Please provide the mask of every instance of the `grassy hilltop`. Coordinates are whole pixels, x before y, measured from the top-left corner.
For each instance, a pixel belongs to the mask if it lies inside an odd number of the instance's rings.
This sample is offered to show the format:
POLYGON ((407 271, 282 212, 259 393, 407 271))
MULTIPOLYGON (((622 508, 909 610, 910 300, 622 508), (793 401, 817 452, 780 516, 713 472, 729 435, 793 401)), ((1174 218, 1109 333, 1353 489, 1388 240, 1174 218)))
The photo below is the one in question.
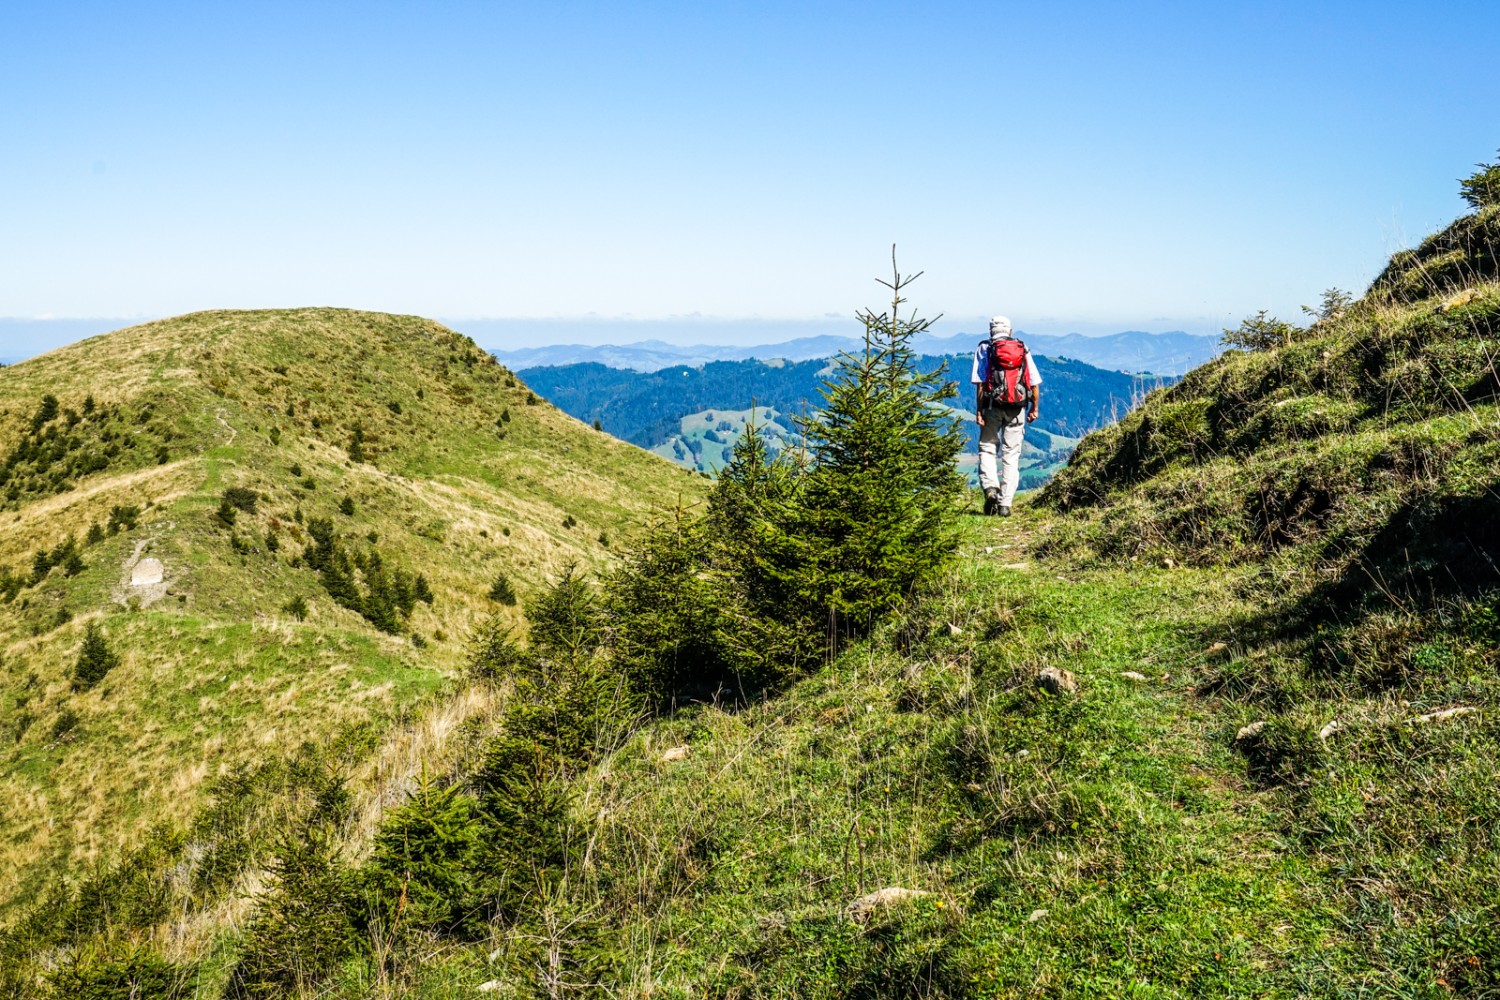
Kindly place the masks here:
POLYGON ((138 846, 149 827, 189 823, 207 801, 227 801, 222 782, 291 753, 297 745, 361 731, 361 741, 448 688, 473 620, 496 609, 522 618, 486 595, 502 574, 523 599, 569 564, 603 566, 651 508, 699 491, 694 479, 555 410, 463 336, 419 318, 329 309, 200 313, 117 331, 0 371, 0 845, 0 907, 138 846), (87 630, 98 629, 115 664, 91 687, 75 674, 87 630), (131 586, 132 571, 146 558, 163 564, 160 584, 131 586), (321 531, 335 555, 332 581, 315 566, 321 531))

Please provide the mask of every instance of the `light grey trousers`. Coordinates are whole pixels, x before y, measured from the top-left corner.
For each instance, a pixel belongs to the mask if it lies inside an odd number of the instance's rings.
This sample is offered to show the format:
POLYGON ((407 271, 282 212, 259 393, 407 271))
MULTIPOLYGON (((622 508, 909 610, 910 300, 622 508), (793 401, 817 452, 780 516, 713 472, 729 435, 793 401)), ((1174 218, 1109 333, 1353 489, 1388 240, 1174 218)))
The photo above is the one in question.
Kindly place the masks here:
POLYGON ((984 411, 984 422, 980 429, 978 449, 978 467, 981 488, 986 491, 999 488, 1001 494, 1001 506, 1012 506, 1019 480, 1019 467, 1026 423, 1024 406, 1010 407, 993 407, 984 411), (999 454, 999 470, 997 475, 997 450, 999 454))

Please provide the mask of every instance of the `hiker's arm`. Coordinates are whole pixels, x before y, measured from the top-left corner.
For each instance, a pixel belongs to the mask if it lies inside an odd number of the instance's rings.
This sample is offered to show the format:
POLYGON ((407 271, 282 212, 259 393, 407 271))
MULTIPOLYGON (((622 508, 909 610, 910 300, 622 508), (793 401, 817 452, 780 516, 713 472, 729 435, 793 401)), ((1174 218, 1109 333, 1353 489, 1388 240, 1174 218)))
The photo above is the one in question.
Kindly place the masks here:
POLYGON ((1031 392, 1031 398, 1029 410, 1027 416, 1027 422, 1033 422, 1039 417, 1039 402, 1041 390, 1041 386, 1033 386, 1031 392))
POLYGON ((984 422, 982 404, 982 399, 983 387, 982 383, 975 383, 975 403, 976 421, 979 426, 984 426, 984 422))

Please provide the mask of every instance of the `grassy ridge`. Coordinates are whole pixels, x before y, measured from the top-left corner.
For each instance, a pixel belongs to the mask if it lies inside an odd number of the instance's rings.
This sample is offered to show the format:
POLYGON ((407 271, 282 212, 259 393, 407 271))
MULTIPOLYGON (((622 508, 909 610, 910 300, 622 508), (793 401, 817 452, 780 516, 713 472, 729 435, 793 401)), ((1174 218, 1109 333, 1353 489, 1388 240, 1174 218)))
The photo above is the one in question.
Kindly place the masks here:
POLYGON ((0 490, 0 577, 21 583, 0 607, 0 843, 0 902, 26 894, 91 860, 117 857, 154 824, 186 824, 205 803, 204 790, 225 770, 288 753, 302 741, 367 722, 379 728, 447 688, 471 621, 496 607, 485 595, 501 573, 524 595, 570 562, 601 567, 652 506, 696 493, 691 477, 587 428, 549 406, 465 338, 423 319, 334 310, 201 313, 120 331, 0 371, 0 457, 25 452, 0 490), (336 602, 306 562, 314 519, 329 520, 342 548, 356 560, 380 560, 382 571, 421 574, 433 593, 390 635, 336 602), (96 688, 77 691, 72 671, 86 625, 98 623, 119 662, 96 688), (131 587, 131 569, 144 557, 162 561, 166 577, 159 587, 131 587), (36 574, 35 553, 65 549, 71 538, 78 561, 36 574), (221 517, 226 489, 250 492, 254 503, 221 517), (303 619, 287 610, 299 599, 308 609, 303 619), (38 424, 51 396, 57 414, 38 424))

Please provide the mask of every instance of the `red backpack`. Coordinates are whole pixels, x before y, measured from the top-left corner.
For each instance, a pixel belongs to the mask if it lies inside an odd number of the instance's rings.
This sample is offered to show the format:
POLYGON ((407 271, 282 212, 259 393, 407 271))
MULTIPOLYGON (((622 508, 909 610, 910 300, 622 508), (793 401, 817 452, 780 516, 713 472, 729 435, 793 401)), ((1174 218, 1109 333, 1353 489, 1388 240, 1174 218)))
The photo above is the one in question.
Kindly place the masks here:
POLYGON ((1013 338, 1002 338, 985 341, 988 360, 983 394, 988 406, 1020 406, 1030 401, 1032 389, 1024 342, 1013 338))

